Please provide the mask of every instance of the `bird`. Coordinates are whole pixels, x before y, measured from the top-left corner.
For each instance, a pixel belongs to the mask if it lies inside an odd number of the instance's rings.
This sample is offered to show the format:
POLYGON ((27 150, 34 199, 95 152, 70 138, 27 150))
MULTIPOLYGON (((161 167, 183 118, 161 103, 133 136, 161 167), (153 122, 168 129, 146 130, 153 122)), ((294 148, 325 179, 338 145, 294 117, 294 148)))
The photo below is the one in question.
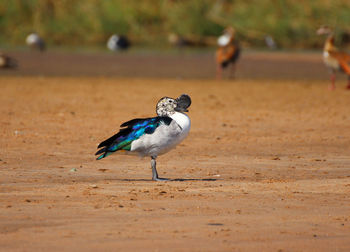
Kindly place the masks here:
POLYGON ((208 45, 211 43, 211 39, 209 36, 208 38, 200 37, 194 35, 190 36, 182 36, 178 34, 174 33, 170 33, 168 36, 168 41, 172 46, 180 48, 187 47, 203 47, 208 45))
POLYGON ((31 33, 26 37, 26 44, 30 47, 35 50, 38 50, 42 52, 46 49, 46 45, 43 39, 35 32, 31 33))
POLYGON ((222 71, 231 64, 231 67, 230 76, 235 69, 235 65, 240 55, 241 50, 237 40, 235 38, 235 30, 233 27, 229 27, 224 30, 224 34, 220 36, 217 41, 218 47, 216 51, 216 59, 217 69, 216 73, 217 79, 221 79, 222 77, 222 71))
POLYGON ((130 44, 130 42, 126 36, 114 34, 108 39, 107 43, 107 47, 109 50, 114 51, 125 50, 129 48, 130 44))
POLYGON ((331 75, 330 80, 331 78, 331 84, 329 87, 330 90, 334 90, 335 88, 336 72, 339 71, 344 72, 348 77, 348 83, 346 89, 350 90, 350 54, 338 50, 338 49, 334 44, 334 34, 332 30, 327 26, 321 26, 317 31, 317 35, 328 35, 325 42, 323 52, 323 60, 326 66, 330 69, 331 75))
POLYGON ((97 148, 99 149, 94 155, 99 155, 96 160, 100 160, 118 151, 123 151, 129 154, 135 153, 142 157, 146 156, 151 157, 152 180, 157 181, 164 181, 169 179, 159 177, 156 167, 156 160, 159 155, 165 154, 187 137, 191 126, 191 121, 186 113, 191 104, 191 100, 190 96, 186 94, 182 94, 177 98, 164 97, 159 100, 156 106, 156 110, 157 116, 148 118, 138 118, 130 120, 121 124, 121 128, 118 133, 100 143, 97 148))
POLYGON ((172 45, 179 48, 187 46, 193 46, 194 44, 193 42, 175 33, 170 33, 168 36, 168 42, 172 45))
POLYGON ((17 61, 13 58, 1 52, 0 53, 0 68, 16 68, 18 66, 17 61))
POLYGON ((277 45, 274 39, 271 35, 267 35, 264 37, 265 43, 269 49, 273 50, 277 49, 277 45))

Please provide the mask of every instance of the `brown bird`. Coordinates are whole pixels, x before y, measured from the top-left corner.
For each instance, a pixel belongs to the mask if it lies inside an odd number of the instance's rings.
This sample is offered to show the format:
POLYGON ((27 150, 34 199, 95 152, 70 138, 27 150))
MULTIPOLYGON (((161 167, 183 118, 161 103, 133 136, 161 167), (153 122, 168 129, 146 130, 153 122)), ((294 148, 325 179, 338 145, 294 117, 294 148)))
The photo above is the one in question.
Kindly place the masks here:
POLYGON ((350 89, 350 54, 340 51, 335 47, 334 42, 334 33, 328 26, 323 26, 317 30, 317 35, 328 35, 324 45, 323 54, 323 59, 326 66, 330 69, 331 73, 331 84, 329 87, 330 90, 334 90, 335 86, 336 72, 339 71, 344 72, 348 77, 348 83, 346 89, 350 89))
POLYGON ((218 46, 219 46, 216 52, 217 73, 216 71, 216 73, 217 79, 221 79, 223 70, 224 69, 230 65, 231 65, 230 74, 230 76, 234 73, 235 69, 235 65, 239 57, 240 53, 240 48, 238 43, 236 39, 235 38, 235 32, 234 28, 230 27, 229 27, 224 30, 224 34, 219 37, 217 43, 218 41, 218 46))
POLYGON ((0 52, 0 68, 16 68, 17 66, 17 61, 14 59, 0 52))

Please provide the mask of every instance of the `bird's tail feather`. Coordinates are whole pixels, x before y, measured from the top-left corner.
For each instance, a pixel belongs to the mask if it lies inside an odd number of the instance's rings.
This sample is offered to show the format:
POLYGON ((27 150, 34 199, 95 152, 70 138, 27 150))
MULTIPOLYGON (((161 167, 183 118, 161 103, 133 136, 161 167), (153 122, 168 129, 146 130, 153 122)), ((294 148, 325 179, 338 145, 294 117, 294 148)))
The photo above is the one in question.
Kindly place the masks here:
POLYGON ((112 153, 110 152, 106 152, 104 153, 95 159, 98 160, 99 160, 106 157, 112 153))
POLYGON ((107 151, 107 147, 105 147, 101 149, 96 152, 95 155, 97 155, 103 153, 107 151))

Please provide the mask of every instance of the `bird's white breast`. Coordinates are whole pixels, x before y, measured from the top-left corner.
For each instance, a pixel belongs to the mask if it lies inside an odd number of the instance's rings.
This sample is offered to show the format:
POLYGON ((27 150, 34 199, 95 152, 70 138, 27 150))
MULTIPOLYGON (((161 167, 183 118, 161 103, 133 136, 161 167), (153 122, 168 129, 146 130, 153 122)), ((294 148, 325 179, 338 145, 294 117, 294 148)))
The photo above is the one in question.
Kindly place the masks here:
POLYGON ((37 43, 38 43, 38 42, 40 39, 38 35, 33 33, 29 35, 28 35, 26 39, 26 43, 29 45, 31 45, 37 43))
POLYGON ((328 51, 324 51, 323 54, 323 59, 325 64, 329 67, 335 69, 339 69, 339 64, 337 60, 338 59, 333 58, 329 53, 328 51))
POLYGON ((170 116, 181 128, 182 129, 181 134, 182 138, 183 137, 181 140, 187 136, 189 132, 191 126, 191 122, 189 117, 185 114, 183 113, 175 112, 174 114, 170 116))
POLYGON ((223 47, 228 45, 231 39, 231 36, 224 34, 225 35, 221 35, 218 39, 217 42, 219 46, 223 47))
POLYGON ((178 144, 188 135, 190 128, 191 123, 189 117, 182 113, 177 112, 170 116, 174 120, 168 125, 162 124, 156 129, 154 133, 150 134, 146 134, 142 136, 138 139, 132 142, 131 147, 131 151, 139 153, 142 156, 157 156, 163 154, 167 152, 173 148, 178 144))
POLYGON ((107 48, 113 51, 116 51, 118 49, 117 42, 119 38, 120 37, 116 35, 112 35, 107 42, 107 48))

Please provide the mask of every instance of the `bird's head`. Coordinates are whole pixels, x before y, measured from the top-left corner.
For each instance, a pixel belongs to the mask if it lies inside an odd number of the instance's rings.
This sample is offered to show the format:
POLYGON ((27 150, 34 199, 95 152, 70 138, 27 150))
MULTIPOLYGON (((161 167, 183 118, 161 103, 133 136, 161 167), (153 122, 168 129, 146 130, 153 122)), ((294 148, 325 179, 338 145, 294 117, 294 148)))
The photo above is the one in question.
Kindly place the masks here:
POLYGON ((322 26, 316 31, 317 35, 327 35, 332 34, 332 29, 329 27, 325 25, 322 26))
POLYGON ((174 98, 166 97, 161 98, 158 102, 156 107, 156 111, 159 117, 160 116, 169 116, 175 113, 176 112, 188 112, 188 108, 191 104, 191 98, 186 94, 182 94, 182 95, 175 99, 174 98))

